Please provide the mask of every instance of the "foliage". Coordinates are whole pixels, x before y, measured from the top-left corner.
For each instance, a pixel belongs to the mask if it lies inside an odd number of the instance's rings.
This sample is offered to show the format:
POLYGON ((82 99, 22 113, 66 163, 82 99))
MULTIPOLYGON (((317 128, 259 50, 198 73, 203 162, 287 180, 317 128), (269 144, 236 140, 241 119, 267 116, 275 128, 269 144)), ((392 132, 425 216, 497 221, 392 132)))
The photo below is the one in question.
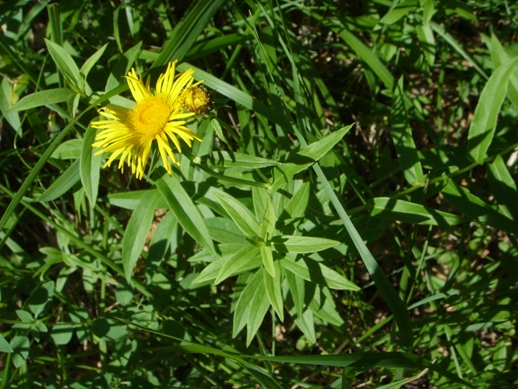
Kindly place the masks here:
POLYGON ((1 388, 45 388, 294 387, 390 388, 407 387, 507 387, 518 384, 516 342, 516 280, 514 266, 518 257, 517 165, 518 49, 512 43, 518 35, 518 4, 496 0, 461 2, 453 0, 363 1, 197 0, 192 2, 106 2, 18 0, 0 3, 1 134, 0 233, 0 324, 1 388), (131 68, 155 81, 173 59, 181 72, 193 68, 213 100, 187 126, 204 140, 177 154, 181 164, 168 175, 155 152, 142 181, 115 166, 101 168, 107 156, 94 154, 96 109, 109 104, 132 108, 125 76, 131 68))

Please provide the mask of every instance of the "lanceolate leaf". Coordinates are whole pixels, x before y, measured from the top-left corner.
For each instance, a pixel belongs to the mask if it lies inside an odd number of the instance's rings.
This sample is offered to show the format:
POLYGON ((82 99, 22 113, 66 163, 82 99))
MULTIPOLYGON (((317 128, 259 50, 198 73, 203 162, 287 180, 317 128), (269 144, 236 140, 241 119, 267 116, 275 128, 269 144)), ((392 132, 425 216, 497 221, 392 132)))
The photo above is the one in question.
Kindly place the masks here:
POLYGON ((510 217, 516 222, 518 222, 518 193, 516 185, 512 177, 507 168, 506 164, 501 156, 497 156, 493 162, 488 165, 488 180, 493 194, 498 202, 505 210, 506 216, 510 217))
POLYGON ((200 212, 182 186, 174 176, 169 176, 165 173, 156 181, 156 185, 161 194, 165 198, 170 209, 175 215, 183 229, 196 240, 199 244, 208 249, 217 256, 210 235, 203 218, 200 212))
POLYGON ((158 192, 150 191, 142 198, 138 207, 134 210, 126 228, 122 243, 122 263, 126 279, 130 283, 133 272, 133 268, 137 261, 141 253, 147 238, 158 202, 161 196, 158 192))
POLYGON ((9 109, 9 112, 14 112, 42 106, 45 105, 67 102, 70 96, 72 96, 75 92, 70 89, 66 88, 59 88, 55 89, 51 89, 34 93, 25 97, 21 99, 9 109))
POLYGON ((260 227, 253 214, 241 203, 233 197, 225 193, 219 193, 218 191, 215 195, 225 210, 244 234, 251 237, 259 236, 260 227))
POLYGON ((80 174, 82 183, 86 194, 92 206, 95 204, 97 198, 100 173, 100 168, 102 155, 96 155, 92 146, 96 135, 96 129, 88 126, 83 142, 80 163, 80 174))
POLYGON ((76 184, 80 180, 80 176, 79 172, 80 168, 80 159, 76 159, 72 165, 60 176, 56 180, 49 188, 42 193, 42 194, 37 200, 42 202, 51 201, 59 197, 65 193, 76 184))
POLYGON ((391 119, 392 125, 392 136, 402 170, 406 179, 411 186, 418 185, 424 186, 425 181, 425 177, 423 173, 421 164, 419 160, 416 147, 412 135, 412 130, 408 121, 408 115, 405 104, 403 85, 403 78, 401 77, 394 92, 394 96, 392 108, 392 115, 391 119))
POLYGON ((264 283, 268 298, 270 302, 278 316, 281 321, 284 321, 283 297, 282 293, 281 282, 282 278, 280 277, 281 273, 281 269, 278 260, 274 264, 276 277, 272 277, 269 272, 263 272, 264 283))
POLYGON ((497 120, 500 109, 507 93, 507 88, 510 75, 518 63, 518 57, 504 64, 503 64, 495 70, 489 79, 480 96, 468 134, 468 140, 467 151, 469 156, 477 163, 482 164, 486 157, 486 153, 493 139, 497 120))
POLYGON ((272 241, 276 250, 280 252, 299 253, 309 253, 316 252, 330 248, 339 245, 339 241, 323 238, 302 236, 282 235, 284 236, 275 237, 272 241))

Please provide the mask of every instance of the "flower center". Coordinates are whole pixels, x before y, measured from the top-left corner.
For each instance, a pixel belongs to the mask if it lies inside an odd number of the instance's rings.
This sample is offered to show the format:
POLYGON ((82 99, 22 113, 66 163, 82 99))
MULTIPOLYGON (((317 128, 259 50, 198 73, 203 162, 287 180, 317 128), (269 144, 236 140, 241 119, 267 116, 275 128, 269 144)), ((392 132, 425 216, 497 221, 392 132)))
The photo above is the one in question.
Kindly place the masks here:
POLYGON ((167 103, 163 98, 156 96, 152 96, 137 104, 129 113, 129 121, 134 132, 142 136, 155 138, 154 137, 162 132, 169 119, 171 113, 171 109, 167 103))

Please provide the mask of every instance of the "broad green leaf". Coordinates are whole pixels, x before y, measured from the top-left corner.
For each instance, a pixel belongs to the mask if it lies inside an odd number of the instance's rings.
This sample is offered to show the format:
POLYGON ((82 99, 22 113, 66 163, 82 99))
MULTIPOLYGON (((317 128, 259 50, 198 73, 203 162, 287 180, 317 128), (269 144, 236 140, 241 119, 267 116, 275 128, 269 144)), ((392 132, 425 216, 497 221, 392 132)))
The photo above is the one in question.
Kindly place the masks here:
POLYGON ((256 169, 266 167, 274 166, 280 164, 276 161, 267 159, 250 155, 238 153, 223 151, 215 151, 210 155, 204 158, 212 165, 218 167, 239 167, 243 168, 256 169))
POLYGON ((71 340, 74 332, 75 325, 70 323, 56 323, 53 327, 51 333, 51 337, 56 345, 64 345, 68 344, 71 340))
POLYGON ((225 210, 243 233, 249 237, 259 236, 260 232, 260 227, 254 216, 243 204, 233 197, 225 193, 219 192, 214 194, 225 210))
POLYGON ((55 285, 54 281, 48 281, 34 291, 29 299, 29 308, 36 318, 44 313, 47 309, 49 304, 53 299, 55 289, 55 285))
POLYGON ((395 90, 393 99, 391 120, 392 126, 392 137, 398 156, 401 168, 408 183, 413 186, 418 185, 423 186, 425 182, 425 177, 423 173, 422 167, 417 154, 417 149, 412 136, 412 130, 408 118, 409 116, 405 106, 405 93, 403 89, 403 77, 401 77, 398 82, 395 90))
POLYGON ((164 172, 159 179, 155 181, 157 187, 167 202, 170 209, 175 215, 183 229, 201 245, 208 249, 216 255, 211 237, 200 212, 190 197, 177 179, 173 176, 168 176, 163 168, 164 172))
POLYGON ((493 139, 499 112, 507 93, 509 77, 518 63, 518 57, 497 68, 491 76, 481 93, 468 134, 467 152, 471 159, 479 164, 483 163, 486 157, 486 153, 493 139))
POLYGON ((505 211, 505 216, 506 216, 512 219, 516 222, 518 222, 518 193, 515 181, 513 179, 502 157, 498 155, 493 162, 488 164, 488 179, 492 192, 499 204, 505 211))
POLYGON ((269 272, 263 272, 263 276, 266 292, 271 305, 272 305, 280 320, 282 323, 284 320, 283 297, 282 293, 281 280, 281 269, 278 261, 274 263, 275 267, 275 271, 276 277, 272 277, 269 272))
POLYGON ((122 242, 122 264, 127 282, 130 284, 133 272, 133 268, 140 256, 150 230, 157 204, 161 196, 155 191, 150 191, 143 196, 139 204, 135 209, 132 214, 127 225, 122 242))
POLYGON ((379 23, 391 25, 395 23, 405 16, 408 13, 414 9, 418 6, 417 0, 404 0, 396 5, 395 7, 389 10, 389 12, 382 17, 379 23))
POLYGON ((488 204, 478 197, 474 195, 466 188, 460 186, 450 179, 447 184, 442 190, 442 192, 446 199, 451 203, 463 214, 482 223, 487 224, 497 229, 510 233, 518 234, 518 224, 497 211, 488 204))
POLYGON ((284 184, 292 179, 294 175, 306 169, 317 161, 329 152, 343 137, 352 127, 352 124, 351 124, 317 141, 312 143, 297 153, 294 157, 290 158, 287 162, 279 164, 274 171, 274 182, 269 191, 274 192, 284 184))
POLYGON ((22 366, 25 362, 29 354, 30 342, 29 338, 27 336, 23 336, 17 335, 10 341, 10 347, 14 350, 12 360, 15 367, 18 368, 22 366))
POLYGON ((233 221, 225 218, 219 217, 215 217, 213 218, 206 218, 205 223, 211 235, 212 239, 218 242, 225 243, 235 243, 240 241, 245 242, 243 233, 236 225, 233 221))
POLYGON ((320 251, 339 245, 339 241, 324 238, 301 236, 284 235, 275 237, 271 240, 274 246, 277 251, 287 253, 311 253, 320 251))
POLYGON ((280 264, 283 268, 304 279, 336 290, 348 290, 357 291, 361 289, 353 283, 345 278, 335 271, 318 262, 311 260, 310 258, 296 262, 285 259, 280 260, 280 264))
POLYGON ((247 268, 248 263, 252 262, 259 254, 259 249, 248 244, 245 244, 240 250, 236 252, 223 264, 214 283, 218 284, 228 278, 241 272, 243 268, 247 268))
POLYGON ((66 88, 58 88, 56 89, 51 89, 34 93, 25 97, 21 99, 9 109, 9 112, 14 112, 39 107, 45 105, 67 102, 71 96, 75 94, 73 90, 66 88))
POLYGON ((427 225, 448 226, 458 225, 463 220, 460 216, 426 207, 422 205, 413 203, 404 200, 381 197, 375 198, 371 201, 372 207, 370 215, 380 217, 385 219, 402 221, 408 223, 427 225))
POLYGON ((16 314, 22 323, 31 323, 35 321, 35 318, 28 312, 24 310, 16 310, 16 314))
POLYGON ((67 81, 76 92, 81 92, 81 88, 79 87, 80 79, 80 72, 75 62, 68 52, 59 45, 47 39, 44 39, 50 54, 60 72, 64 75, 67 81))
POLYGON ((275 264, 274 266, 273 254, 271 246, 263 245, 260 248, 261 256, 263 265, 265 269, 270 275, 272 277, 276 277, 275 264))
POLYGON ((52 158, 59 159, 76 159, 80 157, 83 144, 83 139, 72 139, 67 141, 66 141, 59 145, 52 155, 52 158))
POLYGON ((95 205, 97 199, 102 155, 95 156, 92 144, 94 142, 96 134, 96 129, 90 126, 89 126, 86 131, 83 141, 80 162, 80 175, 83 187, 92 207, 95 205))
MULTIPOLYGON (((270 306, 270 302, 267 294, 265 288, 264 282, 259 282, 252 299, 250 303, 250 308, 248 312, 247 327, 247 338, 246 342, 247 348, 255 336, 270 306)), ((257 272, 261 278, 264 270, 260 270, 257 272)))
POLYGON ((80 168, 80 159, 78 158, 63 174, 56 179, 53 184, 38 197, 38 201, 43 202, 51 201, 61 196, 65 193, 71 188, 78 182, 80 181, 80 176, 79 172, 80 168))
POLYGON ((10 344, 8 343, 2 335, 0 332, 0 352, 7 353, 13 353, 14 351, 10 344))
POLYGON ((118 281, 115 294, 117 302, 124 306, 129 304, 133 298, 133 291, 132 289, 125 279, 121 277, 118 281))

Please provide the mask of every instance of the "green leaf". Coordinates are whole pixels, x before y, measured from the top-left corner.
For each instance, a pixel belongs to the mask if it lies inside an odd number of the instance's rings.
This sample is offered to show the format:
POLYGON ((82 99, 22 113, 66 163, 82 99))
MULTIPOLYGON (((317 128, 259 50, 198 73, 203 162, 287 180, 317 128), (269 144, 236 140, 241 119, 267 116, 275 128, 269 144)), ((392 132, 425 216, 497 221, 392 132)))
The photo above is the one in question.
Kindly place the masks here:
POLYGON ((45 312, 48 307, 48 303, 50 303, 53 299, 55 287, 54 281, 48 281, 34 291, 29 299, 29 308, 36 318, 45 312))
POLYGON ((398 220, 403 222, 424 225, 451 226, 459 224, 462 220, 460 216, 426 207, 422 205, 413 203, 404 200, 382 197, 371 200, 372 207, 370 215, 379 217, 390 220, 398 220))
POLYGON ((108 43, 106 43, 91 56, 87 59, 83 65, 80 70, 80 73, 84 75, 85 80, 93 66, 96 64, 103 54, 105 50, 108 45, 108 43))
POLYGON ((284 208, 284 212, 288 214, 290 218, 300 218, 304 216, 309 202, 310 190, 310 182, 305 182, 288 202, 284 208))
POLYGON ((272 242, 276 250, 277 251, 285 253, 311 253, 320 251, 339 245, 339 241, 324 238, 301 236, 284 235, 282 236, 273 237, 272 242))
POLYGON ((497 68, 491 76, 481 93, 468 134, 467 152, 471 159, 479 164, 483 163, 486 157, 486 153, 493 139, 498 115, 502 104, 506 96, 507 92, 509 78, 514 68, 518 63, 518 57, 497 68))
POLYGON ((233 197, 228 194, 221 192, 216 192, 215 196, 228 214, 244 234, 251 237, 259 236, 260 232, 260 227, 254 216, 243 204, 233 197))
POLYGON ((228 278, 241 272, 243 268, 247 268, 249 263, 253 261, 259 254, 259 249, 248 244, 247 244, 225 261, 219 272, 217 277, 214 283, 218 284, 228 278))
POLYGON ((251 309, 254 296, 258 289, 262 287, 264 292, 264 284, 262 276, 262 271, 260 270, 253 275, 247 282, 245 287, 239 296, 238 300, 235 307, 233 321, 233 332, 232 337, 235 338, 248 322, 249 313, 251 309))
POLYGON ((416 0, 406 0, 399 3, 393 8, 390 9, 388 13, 383 16, 379 22, 381 24, 386 24, 391 25, 395 23, 405 16, 411 11, 415 9, 418 4, 416 0))
POLYGON ((148 191, 142 198, 139 204, 135 209, 132 214, 127 225, 122 242, 122 263, 126 279, 129 284, 133 273, 133 268, 139 257, 145 244, 154 216, 157 204, 161 196, 155 191, 148 191))
POLYGON ((116 289, 115 295, 118 303, 119 303, 123 306, 127 305, 130 303, 133 298, 133 290, 124 278, 119 278, 116 289))
MULTIPOLYGON (((305 282, 303 278, 289 271, 286 271, 285 274, 286 279, 289 286, 290 294, 292 298, 295 308, 296 314, 298 317, 302 317, 304 305, 305 287, 305 282)), ((278 263, 281 265, 281 262, 278 263)))
POLYGON ((412 135, 412 130, 408 121, 408 112, 406 111, 403 86, 403 77, 401 77, 398 82, 395 90, 393 99, 391 120, 392 124, 392 137, 403 173, 408 183, 413 186, 416 185, 424 186, 425 178, 412 135))
POLYGON ((45 201, 51 201, 58 198, 65 193, 77 183, 80 179, 79 172, 80 159, 78 157, 74 162, 59 178, 51 184, 45 192, 42 193, 40 197, 38 197, 38 201, 44 202, 45 201))
POLYGON ((83 139, 72 139, 61 143, 53 153, 51 157, 57 159, 63 159, 61 160, 70 159, 76 159, 80 157, 83 144, 83 139))
POLYGON ((67 345, 71 341, 74 331, 75 325, 70 323, 56 323, 52 329, 51 336, 52 339, 56 345, 67 345))
POLYGON ((317 161, 329 152, 343 137, 352 127, 352 124, 351 124, 317 141, 312 143, 297 153, 294 157, 290 158, 287 162, 279 164, 274 171, 274 182, 269 191, 274 192, 280 188, 283 184, 291 180, 294 175, 306 169, 317 161))
POLYGON ((9 109, 9 112, 14 112, 39 107, 45 105, 67 102, 71 96, 75 94, 73 90, 66 88, 57 88, 38 92, 36 92, 21 99, 9 109))
POLYGON ((275 265, 274 264, 272 249, 270 246, 262 245, 260 248, 261 256, 263 265, 266 270, 271 276, 272 277, 276 277, 275 265))
POLYGON ((329 293, 329 289, 317 287, 313 296, 313 298, 309 305, 309 307, 314 314, 314 315, 327 322, 331 324, 336 326, 340 326, 344 324, 344 322, 337 311, 333 301, 334 301, 333 296, 329 293))
POLYGON ((64 75, 67 81, 76 92, 82 91, 79 85, 80 81, 80 74, 79 69, 76 64, 72 57, 69 55, 67 51, 57 44, 47 39, 44 39, 50 54, 60 72, 64 75))
POLYGON ((6 341, 4 337, 0 333, 0 352, 9 353, 13 353, 14 351, 10 344, 6 341))
MULTIPOLYGON (((247 338, 246 342, 247 348, 255 336, 270 306, 270 302, 267 294, 265 288, 264 282, 259 282, 257 287, 254 292, 253 298, 250 302, 250 308, 248 313, 247 326, 247 338)), ((257 273, 261 278, 263 270, 261 269, 257 273)))
POLYGON ((504 209, 505 215, 515 221, 518 221, 518 210, 517 206, 518 202, 518 193, 516 185, 502 157, 499 154, 492 163, 488 164, 488 179, 492 192, 502 209, 504 209))
POLYGON ((22 136, 21 122, 19 114, 16 112, 12 112, 9 110, 11 102, 11 98, 12 90, 11 85, 8 78, 4 76, 2 79, 0 86, 0 110, 2 114, 7 121, 20 137, 22 136))
POLYGON ((270 302, 278 316, 281 322, 283 322, 284 318, 283 299, 281 281, 281 269, 278 260, 275 263, 275 270, 276 278, 271 276, 270 272, 263 272, 264 283, 268 298, 270 302))
POLYGON ((94 152, 92 145, 95 139, 96 131, 93 127, 89 126, 86 131, 83 141, 80 162, 80 175, 83 187, 92 207, 95 205, 97 199, 102 155, 93 156, 94 152))
POLYGON ((15 367, 18 368, 22 366, 25 362, 29 354, 30 342, 29 338, 26 336, 21 336, 17 335, 11 340, 10 345, 14 351, 12 360, 15 367))
POLYGON ((345 278, 335 271, 316 261, 306 258, 305 260, 296 262, 285 259, 280 259, 280 264, 283 268, 304 279, 336 290, 348 290, 357 291, 361 289, 353 283, 345 278))
POLYGON ((308 309, 302 315, 295 318, 295 323, 299 328, 306 336, 312 344, 316 344, 317 341, 316 338, 314 319, 314 315, 312 311, 308 309))
POLYGON ((241 241, 245 242, 244 238, 245 238, 241 231, 232 220, 220 217, 216 217, 212 218, 206 218, 205 223, 207 227, 210 232, 212 239, 218 242, 225 243, 235 243, 241 241))
POLYGON ((450 179, 447 184, 442 190, 442 192, 446 199, 450 202, 463 214, 482 223, 487 224, 497 229, 516 234, 518 234, 518 224, 507 217, 501 214, 481 199, 473 194, 466 188, 460 186, 450 179))
MULTIPOLYGON (((140 190, 128 192, 116 193, 109 194, 107 197, 110 204, 123 208, 133 210, 138 206, 142 198, 147 192, 152 191, 159 193, 158 189, 148 189, 146 190, 140 190)), ((157 208, 163 209, 168 208, 168 204, 166 200, 162 198, 157 205, 157 208)))
POLYGON ((200 244, 211 251, 217 257, 210 234, 204 222, 202 215, 192 200, 186 192, 178 180, 173 176, 168 176, 163 168, 164 172, 159 179, 155 181, 158 189, 166 200, 170 209, 175 215, 178 221, 184 230, 200 244))
MULTIPOLYGON (((265 242, 271 240, 273 236, 275 230, 276 220, 276 215, 271 198, 268 196, 266 199, 266 204, 265 213, 263 214, 262 221, 260 224, 260 233, 259 237, 263 239, 265 242)), ((266 191, 263 192, 266 193, 266 191)))
POLYGON ((203 158, 207 160, 210 164, 216 167, 236 167, 252 169, 256 169, 266 167, 274 166, 280 164, 276 161, 267 159, 259 157, 238 153, 223 151, 215 151, 210 155, 203 158))

